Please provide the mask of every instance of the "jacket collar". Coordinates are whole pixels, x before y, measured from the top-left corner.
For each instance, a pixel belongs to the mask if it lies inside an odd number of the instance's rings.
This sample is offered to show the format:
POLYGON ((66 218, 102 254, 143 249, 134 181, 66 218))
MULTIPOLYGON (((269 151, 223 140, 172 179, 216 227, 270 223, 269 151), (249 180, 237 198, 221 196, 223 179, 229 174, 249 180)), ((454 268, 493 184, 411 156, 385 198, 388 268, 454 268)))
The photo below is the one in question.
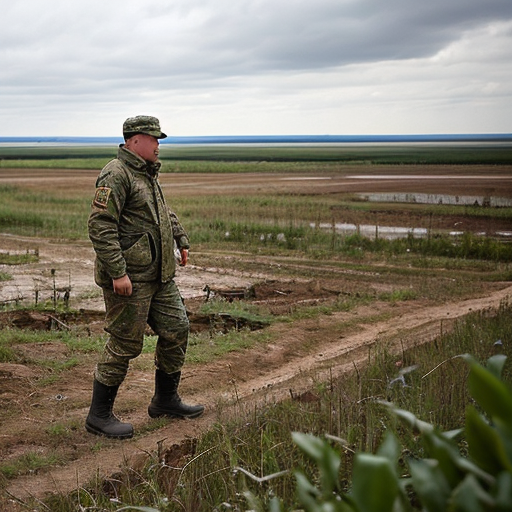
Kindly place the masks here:
POLYGON ((146 161, 136 154, 127 149, 124 144, 120 144, 118 151, 118 159, 127 165, 135 171, 146 173, 150 176, 154 177, 158 176, 158 173, 161 166, 161 163, 158 159, 156 163, 146 161))

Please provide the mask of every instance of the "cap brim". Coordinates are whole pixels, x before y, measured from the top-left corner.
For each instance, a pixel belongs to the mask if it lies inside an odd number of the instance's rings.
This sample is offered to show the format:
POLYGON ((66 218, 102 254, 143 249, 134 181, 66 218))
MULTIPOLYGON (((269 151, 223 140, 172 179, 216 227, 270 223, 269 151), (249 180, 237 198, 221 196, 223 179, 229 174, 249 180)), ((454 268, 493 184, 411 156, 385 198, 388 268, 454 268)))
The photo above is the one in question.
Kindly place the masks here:
POLYGON ((158 139, 163 139, 167 137, 168 136, 164 133, 160 131, 151 131, 146 132, 142 132, 140 133, 145 133, 152 136, 156 137, 158 139))
POLYGON ((152 136, 158 139, 163 139, 167 137, 168 136, 164 133, 160 131, 140 131, 126 132, 126 131, 122 133, 124 137, 127 138, 134 136, 138 134, 144 134, 152 136))

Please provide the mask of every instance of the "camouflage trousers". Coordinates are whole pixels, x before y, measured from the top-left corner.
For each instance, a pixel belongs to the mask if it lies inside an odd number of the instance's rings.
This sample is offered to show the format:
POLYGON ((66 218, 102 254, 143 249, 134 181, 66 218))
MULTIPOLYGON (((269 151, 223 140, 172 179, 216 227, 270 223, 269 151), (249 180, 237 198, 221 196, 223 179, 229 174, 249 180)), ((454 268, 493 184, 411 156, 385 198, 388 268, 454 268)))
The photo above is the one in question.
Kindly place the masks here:
POLYGON ((106 322, 105 331, 109 333, 109 337, 105 345, 103 353, 96 367, 95 379, 108 386, 120 385, 127 374, 130 360, 136 358, 142 351, 146 326, 149 325, 158 336, 155 352, 155 367, 169 374, 180 371, 184 363, 188 342, 189 322, 183 301, 174 280, 166 283, 144 282, 134 282, 132 296, 119 296, 110 289, 103 289, 106 311, 106 322))

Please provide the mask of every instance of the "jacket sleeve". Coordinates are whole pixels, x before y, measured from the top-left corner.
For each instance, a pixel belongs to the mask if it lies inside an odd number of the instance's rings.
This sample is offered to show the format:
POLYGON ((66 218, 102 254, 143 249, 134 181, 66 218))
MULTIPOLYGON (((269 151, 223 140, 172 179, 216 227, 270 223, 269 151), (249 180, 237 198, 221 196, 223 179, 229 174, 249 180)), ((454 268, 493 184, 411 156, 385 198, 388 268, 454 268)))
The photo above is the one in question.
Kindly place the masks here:
POLYGON ((190 249, 190 244, 188 236, 185 230, 181 224, 176 214, 169 209, 168 209, 171 220, 173 232, 173 236, 179 249, 190 249))
POLYGON ((126 273, 126 263, 121 248, 119 238, 119 219, 129 191, 129 179, 124 171, 113 163, 107 165, 101 173, 96 184, 96 190, 88 223, 89 236, 97 256, 97 262, 106 273, 113 279, 123 277, 126 273))

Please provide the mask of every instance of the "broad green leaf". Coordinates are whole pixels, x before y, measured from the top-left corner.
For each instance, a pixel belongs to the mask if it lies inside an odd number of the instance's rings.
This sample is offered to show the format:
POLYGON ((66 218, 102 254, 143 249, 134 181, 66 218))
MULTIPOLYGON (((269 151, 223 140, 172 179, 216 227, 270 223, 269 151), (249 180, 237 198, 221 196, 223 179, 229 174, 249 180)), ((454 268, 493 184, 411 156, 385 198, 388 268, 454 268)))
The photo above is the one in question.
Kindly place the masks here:
POLYGON ((270 500, 269 507, 269 512, 284 512, 284 510, 280 501, 278 497, 274 497, 270 500))
POLYGON ((339 470, 341 458, 329 444, 328 442, 317 437, 307 434, 293 433, 292 437, 296 444, 311 458, 317 463, 320 473, 321 488, 324 495, 329 496, 339 487, 339 470))
POLYGON ((380 404, 385 406, 395 415, 401 420, 405 422, 408 426, 422 434, 428 433, 433 431, 434 429, 433 425, 427 422, 425 422, 419 419, 412 413, 408 411, 397 408, 391 403, 383 401, 379 401, 380 404))
POLYGON ((512 509, 512 473, 508 472, 502 472, 496 480, 496 484, 492 491, 494 496, 496 500, 496 510, 503 511, 507 511, 512 509))
POLYGON ((487 368, 496 378, 501 379, 503 369, 507 358, 508 357, 502 354, 499 354, 492 356, 488 359, 487 364, 487 368))
POLYGON ((400 445, 396 437, 389 430, 386 434, 382 443, 379 447, 376 454, 385 457, 391 462, 394 469, 401 454, 401 450, 400 445))
POLYGON ((476 362, 472 362, 469 378, 469 389, 471 394, 476 401, 494 422, 508 432, 512 432, 512 393, 502 380, 498 378, 489 371, 476 362))
POLYGON ((341 460, 340 457, 328 443, 327 441, 324 441, 324 448, 323 457, 319 464, 321 484, 324 494, 330 495, 339 488, 339 469, 341 460))
POLYGON ((474 407, 468 406, 466 413, 466 438, 468 442, 469 450, 470 455, 477 465, 485 471, 495 475, 504 470, 512 471, 512 464, 508 456, 503 442, 496 429, 490 426, 479 414, 474 407))
POLYGON ((439 468, 442 472, 449 483, 451 487, 455 487, 461 481, 464 476, 463 472, 459 468, 458 464, 460 457, 459 451, 455 445, 441 434, 435 432, 423 435, 423 439, 430 458, 438 460, 439 468))
POLYGON ((297 483, 297 497, 301 505, 304 506, 307 511, 315 511, 318 504, 317 498, 319 497, 320 493, 318 489, 310 483, 306 476, 300 472, 296 472, 295 475, 297 483))
POLYGON ((412 459, 408 461, 414 489, 418 496, 425 510, 429 512, 436 512, 446 510, 447 503, 451 492, 451 489, 443 473, 440 469, 437 461, 424 459, 420 460, 412 459))
POLYGON ((453 441, 462 437, 464 433, 464 429, 462 428, 458 428, 460 429, 456 429, 442 432, 442 436, 449 440, 453 441))
POLYGON ((486 493, 474 476, 468 475, 454 491, 453 491, 450 502, 450 510, 465 512, 484 512, 488 510, 494 510, 494 501, 491 496, 486 493))
POLYGON ((478 466, 474 462, 462 456, 457 459, 457 466, 464 474, 468 475, 472 475, 478 479, 483 483, 490 486, 494 485, 496 478, 489 473, 485 471, 478 466))
POLYGON ((392 512, 395 501, 397 499, 399 492, 398 480, 395 474, 393 466, 389 460, 385 457, 372 455, 363 453, 358 453, 355 457, 353 469, 353 479, 352 496, 359 509, 360 512, 392 512))
POLYGON ((292 438, 295 443, 303 451, 312 459, 316 461, 321 461, 323 454, 323 448, 324 442, 319 438, 310 434, 306 434, 299 432, 292 432, 292 438))
POLYGON ((345 494, 343 497, 344 509, 343 507, 344 512, 346 510, 352 512, 360 512, 358 507, 356 503, 351 494, 345 494))
POLYGON ((330 445, 328 441, 322 439, 322 456, 318 464, 320 471, 320 481, 323 493, 326 496, 332 496, 333 493, 339 489, 339 471, 341 460, 340 456, 330 445))
POLYGON ((251 510, 255 511, 256 512, 263 512, 263 506, 259 497, 254 494, 250 491, 245 491, 243 494, 251 510))
POLYGON ((439 464, 439 467, 453 488, 460 484, 467 474, 471 474, 490 485, 494 484, 494 478, 479 467, 475 463, 460 455, 458 448, 441 434, 435 433, 424 436, 424 441, 431 458, 436 459, 439 464))

